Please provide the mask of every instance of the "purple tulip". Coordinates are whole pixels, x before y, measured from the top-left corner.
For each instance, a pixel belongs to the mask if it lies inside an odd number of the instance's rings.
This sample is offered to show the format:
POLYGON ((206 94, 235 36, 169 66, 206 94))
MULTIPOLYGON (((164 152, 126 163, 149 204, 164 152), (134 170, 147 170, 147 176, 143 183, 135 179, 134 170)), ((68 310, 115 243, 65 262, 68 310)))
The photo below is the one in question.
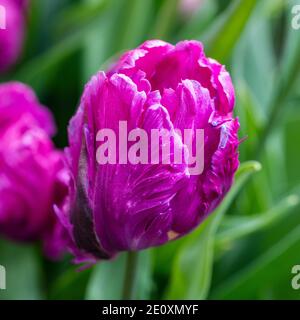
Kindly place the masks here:
POLYGON ((0 73, 7 71, 13 64, 15 64, 21 52, 23 44, 25 27, 25 13, 27 5, 27 1, 21 0, 0 0, 0 42, 0 73))
MULTIPOLYGON (((188 233, 206 218, 220 203, 232 185, 234 174, 238 167, 238 137, 239 121, 233 118, 233 109, 235 101, 234 90, 230 76, 223 66, 214 60, 206 57, 201 43, 194 41, 179 42, 176 46, 156 40, 145 43, 136 49, 125 53, 107 73, 101 72, 94 76, 85 88, 78 111, 71 121, 69 128, 69 147, 66 152, 72 174, 69 198, 57 211, 71 238, 69 246, 79 262, 110 258, 121 251, 133 251, 159 245, 188 233), (194 144, 199 129, 204 130, 204 166, 201 174, 192 174, 187 159, 192 156, 192 148, 182 163, 160 161, 158 164, 146 163, 124 163, 124 154, 118 153, 128 142, 128 148, 133 145, 132 140, 126 142, 124 136, 136 128, 148 134, 151 130, 162 129, 174 134, 175 129, 193 131, 192 139, 194 144), (107 157, 114 162, 101 163, 106 156, 97 154, 103 146, 100 142, 103 129, 113 132, 120 130, 120 122, 127 124, 127 132, 119 136, 116 146, 117 155, 111 154, 107 157)), ((178 134, 169 145, 169 159, 174 159, 176 149, 187 151, 185 143, 178 134)), ((161 144, 158 151, 162 151, 165 145, 161 144)))
POLYGON ((32 241, 41 240, 44 245, 45 253, 50 257, 55 258, 59 256, 64 247, 64 231, 57 218, 54 211, 54 203, 58 204, 63 201, 67 191, 66 184, 67 177, 64 167, 63 153, 56 150, 50 138, 55 129, 51 115, 45 107, 41 106, 31 89, 21 83, 8 83, 0 85, 0 233, 11 239, 19 241, 32 241))

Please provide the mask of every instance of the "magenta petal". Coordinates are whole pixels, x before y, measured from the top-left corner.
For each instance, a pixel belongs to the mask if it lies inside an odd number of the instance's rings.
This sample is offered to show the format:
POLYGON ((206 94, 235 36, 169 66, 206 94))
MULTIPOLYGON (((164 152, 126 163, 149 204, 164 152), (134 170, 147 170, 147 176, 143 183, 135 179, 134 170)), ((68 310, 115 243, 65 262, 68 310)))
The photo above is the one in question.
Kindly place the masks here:
MULTIPOLYGON (((110 72, 110 74, 117 72, 126 74, 136 82, 140 89, 142 89, 141 82, 141 78, 150 83, 152 90, 159 90, 162 92, 167 89, 176 89, 177 85, 183 80, 189 79, 198 81, 203 87, 208 89, 211 95, 211 98, 215 100, 217 111, 223 115, 232 111, 235 100, 234 90, 229 73, 225 69, 225 67, 221 65, 213 59, 206 58, 202 44, 196 41, 183 41, 178 43, 175 47, 161 41, 154 40, 146 42, 138 48, 127 53, 122 56, 119 61, 110 72)), ((147 85, 145 92, 149 90, 147 85)))
POLYGON ((24 9, 24 5, 21 1, 11 0, 0 0, 0 5, 4 7, 6 12, 6 29, 0 29, 0 73, 8 70, 17 60, 20 54, 22 48, 24 35, 25 22, 24 9))
POLYGON ((115 65, 110 72, 113 73, 124 73, 132 76, 133 72, 143 71, 147 76, 151 75, 154 71, 156 66, 162 59, 166 53, 173 49, 173 46, 163 41, 157 40, 151 40, 146 42, 136 49, 126 52, 119 60, 115 65))
MULTIPOLYGON (((69 186, 69 200, 57 209, 58 216, 69 233, 69 246, 78 261, 94 262, 100 259, 108 259, 122 251, 143 249, 159 245, 188 233, 200 223, 220 203, 232 184, 234 174, 238 166, 238 120, 233 118, 232 113, 235 101, 234 90, 229 74, 221 64, 206 57, 201 43, 196 41, 183 41, 174 46, 158 39, 146 42, 137 48, 125 53, 107 73, 101 72, 92 78, 85 88, 78 111, 71 121, 69 132, 70 147, 66 150, 68 160, 72 173, 69 186), (98 134, 101 129, 108 129, 118 137, 109 143, 116 146, 114 162, 99 164, 97 152, 101 142, 97 140, 98 134), (134 142, 127 139, 130 132, 136 129, 142 131, 147 136, 142 141, 144 148, 143 154, 133 154, 135 162, 123 162, 130 156, 117 153, 125 146, 129 149, 136 146, 134 142), (151 135, 153 129, 165 129, 171 139, 169 152, 167 156, 170 162, 164 162, 165 158, 160 157, 163 147, 159 143, 159 148, 152 154, 151 135), (205 156, 193 154, 196 144, 196 138, 202 128, 205 156), (202 160, 201 172, 193 175, 190 159, 202 160), (186 128, 192 132, 192 146, 191 151, 183 135, 186 128), (187 155, 181 163, 174 161, 179 151, 187 155), (127 124, 125 130, 119 138, 120 122, 127 124), (150 163, 153 155, 158 157, 159 161, 150 163)), ((99 161, 108 157, 103 152, 99 161)))
POLYGON ((212 74, 212 78, 211 80, 213 88, 214 95, 216 96, 216 108, 219 113, 223 115, 230 113, 233 109, 235 102, 235 94, 233 85, 229 74, 226 70, 224 66, 221 65, 216 61, 212 59, 207 59, 206 61, 202 61, 200 64, 201 67, 210 69, 212 74))
POLYGON ((58 183, 63 172, 66 172, 63 153, 56 150, 49 136, 55 130, 51 115, 45 107, 41 106, 31 89, 24 85, 17 83, 0 84, 0 188, 0 233, 14 240, 23 241, 42 241, 47 255, 52 258, 57 258, 65 248, 63 230, 53 210, 54 203, 59 203, 65 197, 67 190, 67 183, 58 183))
MULTIPOLYGON (((184 181, 189 178, 186 165, 153 165, 109 165, 99 168, 96 185, 96 190, 94 201, 94 216, 97 235, 101 241, 102 246, 108 251, 115 252, 125 250, 135 250, 158 245, 168 240, 168 233, 171 229, 172 217, 172 209, 170 205, 171 200, 184 185, 184 181)), ((161 106, 157 105, 149 108, 146 112, 141 127, 147 131, 149 131, 154 128, 164 128, 170 130, 174 130, 167 111, 161 106)), ((182 147, 180 139, 177 143, 182 147)))
POLYGON ((233 182, 234 174, 239 166, 238 153, 239 140, 237 135, 239 127, 238 119, 234 119, 221 125, 219 129, 220 131, 220 138, 218 147, 212 158, 210 168, 206 173, 203 188, 203 197, 207 204, 202 206, 208 213, 215 209, 229 190, 233 182))
POLYGON ((21 83, 15 82, 0 84, 0 134, 1 136, 1 131, 8 127, 20 118, 22 114, 26 113, 28 117, 31 117, 33 121, 49 135, 53 136, 56 130, 53 118, 50 112, 43 106, 39 102, 35 94, 32 89, 25 85, 21 83))
POLYGON ((214 110, 214 106, 210 98, 208 89, 202 87, 197 81, 191 80, 185 80, 179 84, 176 90, 170 89, 165 90, 162 97, 162 104, 167 108, 169 113, 171 116, 171 120, 175 128, 182 130, 187 129, 205 129, 214 110))

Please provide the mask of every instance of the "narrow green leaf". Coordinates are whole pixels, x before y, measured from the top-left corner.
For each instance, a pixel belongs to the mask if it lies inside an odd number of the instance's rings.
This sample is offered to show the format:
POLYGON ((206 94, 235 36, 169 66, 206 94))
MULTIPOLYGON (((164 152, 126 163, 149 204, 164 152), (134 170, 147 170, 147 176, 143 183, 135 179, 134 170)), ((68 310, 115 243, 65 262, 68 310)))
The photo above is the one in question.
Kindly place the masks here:
POLYGON ((98 19, 93 19, 87 24, 82 27, 75 28, 72 32, 58 41, 51 47, 48 50, 33 58, 21 66, 22 67, 11 76, 16 80, 24 82, 35 88, 35 90, 39 92, 44 89, 57 71, 60 64, 71 55, 75 53, 84 46, 84 41, 90 34, 94 27, 98 22, 101 13, 103 13, 105 5, 102 10, 97 10, 97 15, 98 19))
POLYGON ((209 31, 207 35, 206 42, 208 49, 207 51, 208 55, 224 63, 226 62, 240 37, 243 30, 246 25, 251 14, 256 6, 260 2, 257 0, 235 0, 232 4, 227 10, 219 19, 213 27, 213 29, 209 31))
POLYGON ((85 298, 85 293, 89 278, 92 272, 92 268, 80 271, 79 272, 78 267, 72 267, 60 276, 50 288, 50 292, 49 297, 50 299, 61 300, 59 299, 68 300, 76 300, 85 298))
MULTIPOLYGON (((86 299, 95 300, 106 300, 115 299, 120 300, 122 297, 126 264, 126 253, 118 256, 115 260, 109 261, 104 261, 100 262, 95 266, 88 285, 86 293, 86 299)), ((152 268, 151 261, 151 256, 149 251, 144 251, 138 254, 136 281, 135 282, 133 298, 136 299, 148 299, 151 289, 152 284, 151 279, 152 268)))
MULTIPOLYGON (((231 59, 232 62, 231 71, 235 84, 239 84, 242 81, 247 84, 258 106, 257 112, 265 116, 273 92, 274 78, 275 80, 278 63, 274 50, 274 42, 273 35, 274 31, 271 26, 273 20, 270 15, 270 8, 268 8, 268 3, 270 6, 270 2, 274 3, 275 1, 266 0, 268 1, 261 1, 252 15, 243 34, 240 38, 233 52, 231 59), (257 44, 254 47, 253 43, 257 44)), ((237 94, 240 92, 236 89, 237 94)))
POLYGON ((153 6, 154 4, 152 0, 142 0, 144 1, 136 0, 129 0, 131 1, 126 1, 124 11, 122 14, 122 18, 119 23, 121 27, 118 32, 120 34, 117 38, 117 47, 116 51, 126 50, 131 49, 135 47, 141 43, 139 42, 146 40, 146 36, 145 34, 147 27, 151 21, 151 14, 154 10, 153 6))
MULTIPOLYGON (((240 299, 250 299, 273 298, 273 293, 276 287, 281 293, 281 297, 283 297, 282 293, 283 291, 290 295, 296 294, 291 285, 292 276, 291 274, 291 270, 294 265, 299 264, 300 236, 300 226, 298 226, 283 238, 266 252, 265 252, 248 266, 232 276, 228 280, 223 282, 212 294, 212 298, 217 299, 233 299, 237 297, 240 299)), ((287 294, 284 298, 288 298, 287 294)))
POLYGON ((108 262, 104 261, 100 262, 95 266, 88 285, 86 293, 86 299, 93 300, 106 300, 115 299, 120 300, 122 296, 123 281, 125 274, 126 261, 126 257, 124 254, 119 256, 114 260, 108 262))
MULTIPOLYGON (((97 21, 89 30, 82 42, 84 50, 83 49, 82 74, 83 72, 82 81, 82 85, 88 81, 92 75, 99 71, 101 66, 110 56, 115 54, 115 50, 117 46, 116 36, 120 31, 119 21, 124 5, 124 0, 110 0, 110 4, 102 18, 97 21)), ((95 2, 95 0, 84 0, 86 3, 95 2)))
POLYGON ((261 165, 257 162, 251 161, 241 165, 236 175, 236 181, 232 188, 222 203, 212 215, 202 223, 198 229, 188 236, 180 249, 173 265, 170 283, 166 296, 169 299, 206 299, 210 287, 212 272, 212 268, 214 252, 214 237, 220 222, 225 212, 227 211, 233 200, 251 175, 261 169, 261 165))
POLYGON ((189 39, 200 38, 200 35, 207 30, 210 24, 214 22, 217 14, 218 7, 216 1, 204 1, 200 8, 194 13, 192 17, 188 19, 182 28, 178 35, 176 35, 176 39, 180 40, 185 39, 189 39))
MULTIPOLYGON (((261 135, 260 141, 256 151, 257 156, 260 157, 265 149, 265 145, 270 135, 276 126, 278 120, 283 118, 282 113, 286 111, 286 101, 295 85, 300 73, 300 40, 298 32, 289 26, 287 30, 287 39, 281 64, 278 69, 278 73, 282 76, 277 77, 277 81, 274 87, 274 94, 269 106, 270 111, 268 115, 268 121, 261 135)), ((290 8, 296 4, 297 0, 292 0, 287 9, 289 13, 288 19, 292 19, 290 8)))
POLYGON ((164 1, 157 16, 154 26, 153 38, 155 38, 163 40, 168 40, 170 31, 174 25, 175 20, 176 22, 176 17, 178 10, 178 1, 180 0, 164 0, 164 1))
POLYGON ((55 26, 55 33, 61 36, 68 33, 72 32, 76 32, 81 29, 85 27, 92 22, 100 17, 100 16, 107 7, 109 2, 108 0, 93 1, 85 2, 77 4, 67 7, 67 9, 59 14, 55 26))
POLYGON ((136 282, 134 287, 133 294, 134 299, 150 299, 151 292, 153 287, 152 275, 153 271, 152 256, 152 252, 151 250, 147 250, 138 253, 138 261, 136 278, 136 282))
POLYGON ((292 209, 299 204, 299 197, 296 195, 290 195, 272 208, 268 212, 249 216, 236 216, 228 217, 225 221, 224 219, 223 228, 220 232, 217 233, 216 238, 216 248, 227 248, 235 241, 252 233, 260 231, 284 218, 290 211, 292 209))
POLYGON ((300 100, 299 103, 295 103, 295 107, 294 110, 290 110, 290 113, 286 119, 286 123, 284 125, 284 132, 285 136, 284 147, 284 151, 283 153, 285 157, 286 161, 286 167, 288 186, 290 188, 297 186, 300 180, 300 172, 299 168, 300 158, 300 148, 295 146, 295 142, 298 140, 300 124, 300 109, 299 111, 300 100))
POLYGON ((81 36, 76 35, 70 37, 64 41, 56 45, 46 52, 35 58, 27 63, 14 75, 14 79, 24 82, 34 87, 37 91, 41 91, 43 87, 45 87, 51 77, 50 75, 55 71, 58 65, 66 59, 73 53, 80 48, 81 44, 81 36))
POLYGON ((23 246, 0 240, 0 265, 4 266, 6 270, 6 290, 0 290, 0 300, 36 300, 43 299, 44 297, 41 284, 41 272, 39 260, 35 248, 31 246, 23 246))

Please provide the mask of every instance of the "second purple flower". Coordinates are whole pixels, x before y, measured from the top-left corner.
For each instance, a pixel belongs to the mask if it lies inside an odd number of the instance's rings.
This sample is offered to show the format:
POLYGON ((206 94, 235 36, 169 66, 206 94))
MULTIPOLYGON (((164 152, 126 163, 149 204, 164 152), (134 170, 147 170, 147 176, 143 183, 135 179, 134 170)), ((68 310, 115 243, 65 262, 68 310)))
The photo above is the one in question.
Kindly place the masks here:
POLYGON ((15 64, 21 52, 23 44, 25 31, 26 10, 28 5, 28 1, 24 0, 0 0, 0 20, 1 18, 0 25, 1 23, 0 32, 0 73, 5 72, 14 64, 15 64))

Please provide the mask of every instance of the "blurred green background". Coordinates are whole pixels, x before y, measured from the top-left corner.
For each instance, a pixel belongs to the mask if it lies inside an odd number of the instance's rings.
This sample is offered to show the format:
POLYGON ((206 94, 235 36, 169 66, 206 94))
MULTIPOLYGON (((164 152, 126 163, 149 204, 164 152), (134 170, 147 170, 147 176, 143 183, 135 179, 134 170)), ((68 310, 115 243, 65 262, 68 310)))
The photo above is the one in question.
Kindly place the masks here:
MULTIPOLYGON (((293 0, 202 0, 196 10, 183 10, 185 0, 32 0, 28 17, 27 39, 23 54, 18 64, 8 75, 0 77, 0 81, 19 80, 31 85, 36 91, 40 100, 52 110, 56 117, 58 133, 55 139, 57 146, 63 148, 67 143, 66 127, 77 106, 85 83, 98 69, 103 69, 123 51, 135 47, 147 39, 158 38, 174 43, 186 39, 196 39, 204 42, 206 54, 222 62, 231 73, 236 90, 237 100, 235 111, 241 122, 240 139, 247 137, 240 147, 241 167, 237 175, 235 184, 223 203, 212 216, 195 231, 186 237, 161 247, 139 252, 137 274, 132 298, 148 299, 300 299, 300 292, 292 288, 292 267, 300 263, 300 214, 299 210, 300 184, 300 30, 293 30, 291 23, 293 16, 291 12, 293 6, 300 2, 293 0)), ((0 263, 7 268, 7 291, 0 290, 0 299, 122 299, 122 288, 125 274, 126 254, 121 254, 115 261, 102 263, 80 272, 70 263, 71 257, 66 257, 62 262, 54 263, 44 259, 39 246, 14 244, 2 239, 0 243, 0 263)))

